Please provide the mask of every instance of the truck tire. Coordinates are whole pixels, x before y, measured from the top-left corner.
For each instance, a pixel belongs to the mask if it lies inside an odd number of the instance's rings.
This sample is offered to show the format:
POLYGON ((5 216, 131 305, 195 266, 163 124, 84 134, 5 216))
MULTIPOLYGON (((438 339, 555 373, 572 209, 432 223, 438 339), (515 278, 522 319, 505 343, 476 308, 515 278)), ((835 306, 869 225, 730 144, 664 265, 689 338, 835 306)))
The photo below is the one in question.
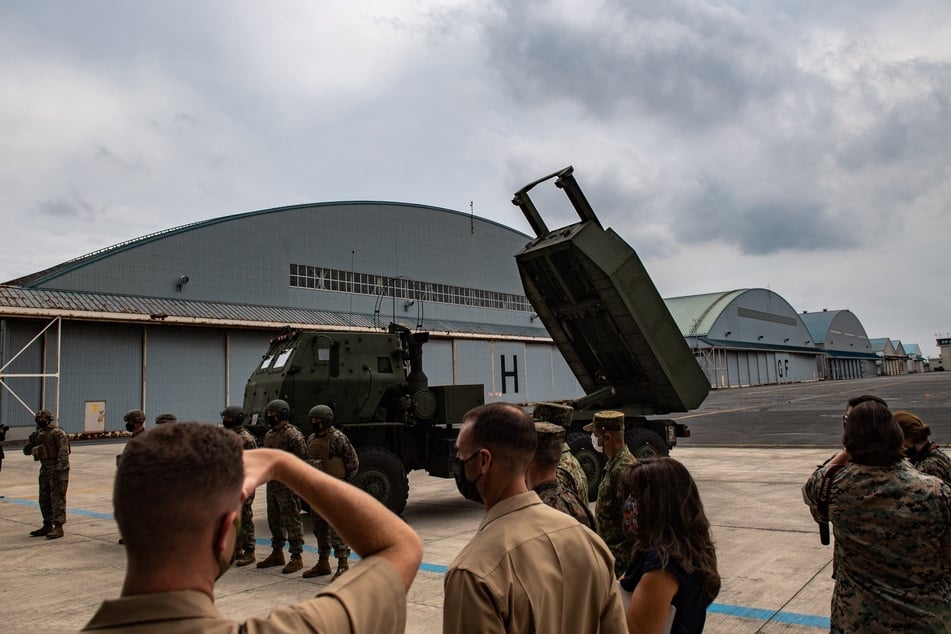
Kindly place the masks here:
POLYGON ((385 505, 389 509, 397 514, 401 514, 407 504, 409 485, 407 475, 398 456, 387 448, 376 446, 356 447, 359 463, 359 468, 352 484, 365 491, 385 505))
POLYGON ((607 460, 604 454, 596 451, 592 445, 590 435, 581 433, 570 433, 568 437, 568 443, 572 453, 579 462, 588 480, 588 500, 593 501, 597 500, 598 490, 607 460))
POLYGON ((627 430, 625 434, 625 441, 629 449, 635 458, 639 459, 669 455, 669 448, 661 437, 654 432, 647 429, 639 428, 627 430))

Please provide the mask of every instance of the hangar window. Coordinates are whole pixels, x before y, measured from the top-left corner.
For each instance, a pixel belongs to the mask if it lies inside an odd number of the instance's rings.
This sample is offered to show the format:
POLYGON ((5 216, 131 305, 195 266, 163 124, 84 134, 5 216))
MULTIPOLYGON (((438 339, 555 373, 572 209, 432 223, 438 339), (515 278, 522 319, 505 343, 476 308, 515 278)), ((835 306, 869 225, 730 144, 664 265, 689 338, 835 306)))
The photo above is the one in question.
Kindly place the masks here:
POLYGON ((290 264, 290 287, 389 297, 408 300, 414 299, 449 304, 525 312, 534 312, 525 296, 486 290, 394 277, 297 264, 290 264))

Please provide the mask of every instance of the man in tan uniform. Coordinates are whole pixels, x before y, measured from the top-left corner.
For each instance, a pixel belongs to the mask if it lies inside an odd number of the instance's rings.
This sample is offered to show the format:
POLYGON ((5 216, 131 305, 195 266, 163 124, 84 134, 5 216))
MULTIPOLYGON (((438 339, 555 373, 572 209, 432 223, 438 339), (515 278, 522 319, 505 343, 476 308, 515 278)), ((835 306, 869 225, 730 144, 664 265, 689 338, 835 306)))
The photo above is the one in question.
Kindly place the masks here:
POLYGON ((455 475, 461 491, 482 499, 487 512, 476 534, 455 558, 446 574, 443 627, 445 634, 499 632, 599 632, 603 633, 628 632, 613 573, 613 558, 601 538, 566 514, 543 504, 536 493, 527 489, 524 472, 536 449, 537 438, 532 418, 511 404, 493 403, 468 411, 456 443, 455 475))
POLYGON ((420 539, 408 525, 365 492, 317 470, 286 451, 271 449, 242 450, 240 437, 223 427, 197 423, 163 425, 129 442, 119 465, 113 496, 115 516, 126 542, 127 568, 120 599, 106 600, 83 630, 119 632, 281 632, 304 631, 337 632, 381 632, 404 631, 406 618, 406 593, 416 574, 423 553, 420 539), (273 609, 269 616, 240 623, 222 617, 214 605, 214 583, 229 567, 235 552, 242 501, 265 481, 280 481, 300 495, 336 528, 363 560, 349 573, 308 601, 273 609))

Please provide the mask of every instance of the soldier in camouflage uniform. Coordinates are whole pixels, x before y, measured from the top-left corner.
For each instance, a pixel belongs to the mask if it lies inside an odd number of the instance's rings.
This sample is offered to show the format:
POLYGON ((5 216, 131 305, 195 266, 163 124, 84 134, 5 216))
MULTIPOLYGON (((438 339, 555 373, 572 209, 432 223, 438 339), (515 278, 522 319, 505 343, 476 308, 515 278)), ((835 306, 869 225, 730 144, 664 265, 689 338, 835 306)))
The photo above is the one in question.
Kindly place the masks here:
MULTIPOLYGON (((146 417, 143 411, 139 409, 133 409, 126 412, 123 418, 125 429, 131 433, 131 438, 134 439, 146 431, 145 426, 146 417)), ((122 453, 115 456, 117 469, 121 459, 122 453)), ((118 541, 120 545, 124 544, 124 540, 121 536, 118 541)), ((128 442, 123 449, 123 453, 128 446, 128 442)))
POLYGON ((817 522, 831 521, 835 538, 833 559, 835 584, 831 605, 831 632, 889 632, 951 632, 951 568, 947 554, 951 551, 951 488, 934 477, 918 473, 902 456, 902 430, 885 405, 870 400, 853 407, 845 420, 843 443, 845 448, 816 470, 802 488, 803 498, 817 522), (827 489, 826 504, 821 504, 822 491, 827 489))
MULTIPOLYGON (((275 480, 267 482, 266 492, 268 524, 272 534, 272 552, 264 559, 257 563, 257 568, 266 568, 285 564, 283 549, 285 541, 289 542, 290 560, 281 571, 286 575, 302 569, 303 530, 300 515, 300 500, 290 488, 275 480)), ((301 458, 305 457, 305 442, 303 436, 297 427, 289 423, 289 406, 286 401, 276 399, 269 402, 265 409, 265 420, 270 428, 265 434, 263 446, 267 448, 283 449, 301 458)))
POLYGON ((526 485, 535 491, 544 503, 575 518, 578 522, 593 530, 597 527, 595 519, 586 501, 581 499, 574 490, 564 485, 558 478, 556 473, 565 431, 561 426, 544 422, 535 422, 535 427, 538 438, 538 442, 534 456, 526 471, 526 485))
MULTIPOLYGON (((332 409, 325 405, 316 405, 309 411, 308 416, 315 431, 308 439, 305 460, 314 467, 344 481, 353 481, 359 467, 358 456, 346 435, 334 427, 334 417, 332 409)), ((331 548, 339 564, 332 580, 336 579, 349 569, 350 549, 333 528, 318 514, 312 512, 313 529, 318 545, 318 561, 314 567, 304 572, 302 577, 309 578, 331 574, 329 559, 331 548)))
POLYGON ((127 411, 123 418, 126 430, 131 433, 131 437, 134 438, 145 431, 145 415, 143 411, 139 409, 135 409, 127 411))
POLYGON ((583 429, 592 433, 592 443, 596 451, 602 451, 608 458, 598 492, 595 515, 597 522, 597 531, 608 546, 615 557, 615 573, 618 577, 625 572, 631 560, 633 544, 623 529, 623 509, 625 501, 621 485, 621 477, 624 470, 636 462, 625 443, 624 436, 624 413, 615 411, 602 411, 595 414, 592 423, 587 424, 583 429))
POLYGON ((66 521, 66 496, 70 467, 69 458, 70 450, 68 438, 65 432, 53 423, 54 416, 49 410, 41 409, 35 414, 35 420, 38 430, 30 435, 28 441, 23 450, 25 455, 32 455, 35 460, 41 463, 39 475, 39 504, 43 520, 43 527, 30 532, 30 536, 44 536, 48 539, 56 539, 64 536, 63 525, 66 521))
POLYGON ((930 432, 930 427, 914 414, 904 411, 894 412, 894 416, 902 429, 904 438, 903 445, 904 453, 911 463, 919 472, 940 478, 946 484, 951 485, 951 458, 946 454, 934 443, 929 440, 930 432))
MULTIPOLYGON (((572 453, 568 443, 563 440, 561 444, 561 454, 557 469, 557 479, 566 487, 573 491, 585 502, 589 501, 589 490, 587 477, 581 465, 572 453)), ((560 426, 567 431, 571 427, 573 407, 557 403, 540 403, 533 409, 533 420, 537 422, 549 422, 560 426)))
MULTIPOLYGON (((237 536, 235 562, 237 566, 245 566, 255 562, 255 537, 252 506, 254 499, 254 491, 244 501, 242 505, 240 529, 237 536)), ((253 435, 244 428, 243 424, 245 416, 243 410, 240 406, 228 406, 221 413, 222 425, 240 436, 243 450, 257 449, 257 443, 253 435)))

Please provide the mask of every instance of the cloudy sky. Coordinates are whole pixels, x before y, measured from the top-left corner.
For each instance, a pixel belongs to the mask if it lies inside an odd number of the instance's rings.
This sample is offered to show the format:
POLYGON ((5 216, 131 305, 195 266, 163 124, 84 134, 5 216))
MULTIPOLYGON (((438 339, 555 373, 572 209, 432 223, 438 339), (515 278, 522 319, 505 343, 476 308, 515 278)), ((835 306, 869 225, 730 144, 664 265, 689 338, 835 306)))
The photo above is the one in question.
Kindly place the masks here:
MULTIPOLYGON (((799 311, 848 308, 860 318, 869 336, 901 339, 935 355, 934 334, 951 331, 947 246, 951 232, 951 3, 939 1, 618 0, 504 1, 429 0, 319 1, 40 1, 0 3, 0 213, 3 229, 0 280, 7 280, 124 240, 173 226, 235 213, 315 201, 388 199, 470 211, 528 233, 530 228, 509 199, 519 186, 570 164, 599 216, 637 249, 664 297, 755 287, 771 288, 799 311)), ((545 216, 552 227, 572 220, 560 207, 545 216)))

